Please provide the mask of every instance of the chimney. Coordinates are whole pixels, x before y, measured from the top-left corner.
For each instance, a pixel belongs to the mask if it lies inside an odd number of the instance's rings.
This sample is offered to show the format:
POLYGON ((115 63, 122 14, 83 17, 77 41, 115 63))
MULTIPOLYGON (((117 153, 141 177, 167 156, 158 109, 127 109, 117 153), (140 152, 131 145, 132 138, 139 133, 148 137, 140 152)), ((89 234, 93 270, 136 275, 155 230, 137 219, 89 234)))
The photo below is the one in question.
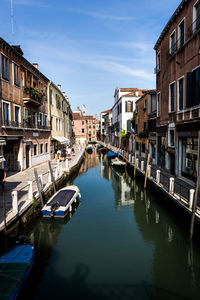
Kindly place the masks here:
POLYGON ((58 84, 57 86, 61 91, 61 84, 58 84))
POLYGON ((65 97, 65 92, 63 92, 63 96, 65 97))
POLYGON ((12 45, 12 46, 19 54, 23 56, 24 53, 23 52, 20 46, 21 45, 12 45))
POLYGON ((37 69, 38 69, 38 63, 32 63, 33 66, 37 69))

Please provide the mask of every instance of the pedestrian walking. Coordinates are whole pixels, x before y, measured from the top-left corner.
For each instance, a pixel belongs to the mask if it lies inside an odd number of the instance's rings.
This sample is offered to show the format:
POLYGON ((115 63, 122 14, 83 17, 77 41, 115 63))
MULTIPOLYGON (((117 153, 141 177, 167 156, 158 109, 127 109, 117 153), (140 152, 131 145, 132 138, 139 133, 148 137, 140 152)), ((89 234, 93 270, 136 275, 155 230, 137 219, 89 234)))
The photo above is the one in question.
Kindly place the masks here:
POLYGON ((6 177, 6 172, 1 166, 0 171, 0 183, 2 187, 2 189, 4 189, 4 185, 6 177))

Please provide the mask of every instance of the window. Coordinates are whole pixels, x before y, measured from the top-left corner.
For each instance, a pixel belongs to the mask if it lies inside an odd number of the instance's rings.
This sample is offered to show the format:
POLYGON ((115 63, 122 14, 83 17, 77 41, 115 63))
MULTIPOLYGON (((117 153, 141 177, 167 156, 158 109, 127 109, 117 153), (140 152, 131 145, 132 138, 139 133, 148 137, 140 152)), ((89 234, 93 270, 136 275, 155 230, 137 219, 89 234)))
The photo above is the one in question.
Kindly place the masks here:
POLYGON ((61 109, 61 102, 60 98, 56 93, 56 108, 61 109))
POLYGON ((135 133, 139 132, 138 131, 138 125, 136 123, 135 128, 135 133))
POLYGON ((144 143, 142 143, 142 153, 145 153, 146 148, 146 144, 144 143))
POLYGON ((158 73, 161 69, 161 56, 160 51, 157 55, 156 62, 156 70, 158 73))
POLYGON ((53 93, 51 89, 50 90, 50 104, 53 104, 53 93))
POLYGON ((43 154, 43 144, 40 144, 40 154, 43 154))
POLYGON ((200 27, 200 1, 197 1, 193 8, 193 33, 195 33, 200 27))
POLYGON ((93 129, 95 129, 95 125, 94 124, 93 129))
POLYGON ((178 31, 178 46, 179 48, 183 46, 185 42, 185 20, 181 20, 183 21, 179 24, 178 31))
POLYGON ((144 130, 145 132, 147 128, 146 124, 148 123, 144 122, 144 130))
POLYGON ((174 134, 174 129, 170 130, 169 131, 169 146, 174 147, 175 143, 174 140, 175 135, 174 134))
POLYGON ((125 104, 125 112, 132 112, 133 110, 133 102, 131 101, 126 101, 125 104))
POLYGON ((136 142, 136 151, 140 150, 139 149, 139 144, 140 143, 136 142))
POLYGON ((160 102, 161 98, 161 94, 159 92, 157 95, 157 117, 161 116, 160 115, 160 109, 161 103, 160 102))
POLYGON ((43 126, 43 113, 39 112, 38 122, 40 126, 43 126))
POLYGON ((144 110, 146 110, 147 104, 147 99, 145 99, 144 104, 144 110))
POLYGON ((169 112, 174 112, 175 110, 175 82, 174 82, 170 84, 169 89, 169 112))
POLYGON ((199 66, 191 72, 187 73, 187 101, 186 105, 188 108, 191 107, 196 106, 200 104, 200 66, 199 66))
POLYGON ((34 144, 33 147, 34 156, 38 155, 38 145, 36 144, 34 144))
POLYGON ((18 65, 14 63, 13 64, 13 77, 14 85, 19 86, 20 86, 20 70, 18 65))
POLYGON ((7 57, 2 54, 1 64, 2 68, 2 78, 8 81, 9 81, 9 61, 7 57))
POLYGON ((4 102, 3 100, 3 117, 4 125, 9 125, 10 119, 10 103, 4 102))
POLYGON ((20 106, 15 105, 14 109, 15 115, 15 122, 17 126, 21 121, 21 110, 20 106))
POLYGON ((176 44, 176 40, 175 29, 174 32, 171 34, 170 39, 170 55, 173 55, 175 53, 176 47, 175 49, 176 44))
POLYGON ((84 128, 82 128, 82 133, 84 133, 84 128))
POLYGON ((178 82, 178 109, 179 111, 183 110, 184 106, 184 79, 183 77, 179 79, 178 82))
POLYGON ((91 126, 89 126, 89 129, 91 129, 91 126))
POLYGON ((48 153, 48 143, 45 143, 45 152, 48 153))
POLYGON ((28 125, 29 125, 30 121, 29 110, 26 108, 25 107, 24 114, 24 118, 23 116, 25 124, 28 125))
POLYGON ((48 125, 48 118, 46 114, 44 117, 44 124, 46 128, 48 125))
POLYGON ((33 125, 36 126, 37 124, 37 113, 35 112, 33 112, 33 125))
POLYGON ((82 121, 82 125, 84 125, 84 121, 82 121))

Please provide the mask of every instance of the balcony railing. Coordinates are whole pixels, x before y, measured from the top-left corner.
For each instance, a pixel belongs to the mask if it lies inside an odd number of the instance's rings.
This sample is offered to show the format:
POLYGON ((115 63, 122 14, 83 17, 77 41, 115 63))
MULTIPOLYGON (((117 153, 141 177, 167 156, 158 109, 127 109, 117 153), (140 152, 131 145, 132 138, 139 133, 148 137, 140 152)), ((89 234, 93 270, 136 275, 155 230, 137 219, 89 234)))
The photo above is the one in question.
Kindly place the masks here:
POLYGON ((2 126, 6 127, 22 129, 37 129, 50 130, 50 126, 45 125, 35 124, 32 122, 28 120, 25 120, 21 122, 14 121, 10 121, 4 120, 2 122, 2 126))
POLYGON ((45 99, 45 94, 40 92, 39 92, 37 88, 27 87, 25 88, 24 89, 24 93, 23 97, 24 103, 30 104, 37 105, 37 106, 42 105, 45 99))
POLYGON ((184 38, 181 38, 176 41, 172 46, 167 53, 167 58, 171 58, 185 43, 185 35, 184 38))

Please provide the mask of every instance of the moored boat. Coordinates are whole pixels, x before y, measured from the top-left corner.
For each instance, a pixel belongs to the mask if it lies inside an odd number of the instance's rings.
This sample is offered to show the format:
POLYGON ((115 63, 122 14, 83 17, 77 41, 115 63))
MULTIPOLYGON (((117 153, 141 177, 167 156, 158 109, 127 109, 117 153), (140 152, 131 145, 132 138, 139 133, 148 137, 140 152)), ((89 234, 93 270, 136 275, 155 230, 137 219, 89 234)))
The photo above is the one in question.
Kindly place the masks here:
POLYGON ((92 153, 93 149, 93 146, 89 144, 88 143, 87 150, 88 153, 92 153))
POLYGON ((73 202, 76 202, 78 196, 81 197, 80 192, 78 187, 74 185, 72 185, 61 189, 52 196, 42 209, 42 213, 43 217, 61 217, 61 218, 65 217, 67 213, 71 211, 73 202))
POLYGON ((117 153, 111 152, 113 151, 108 151, 107 155, 109 159, 113 159, 119 156, 119 154, 117 153))
POLYGON ((121 160, 120 159, 116 157, 116 158, 111 160, 111 165, 114 167, 122 169, 125 168, 126 163, 121 160))
POLYGON ((35 252, 33 244, 20 244, 9 250, 4 255, 0 257, 0 299, 7 300, 12 300, 16 299, 24 284, 30 272, 33 265, 35 252))

